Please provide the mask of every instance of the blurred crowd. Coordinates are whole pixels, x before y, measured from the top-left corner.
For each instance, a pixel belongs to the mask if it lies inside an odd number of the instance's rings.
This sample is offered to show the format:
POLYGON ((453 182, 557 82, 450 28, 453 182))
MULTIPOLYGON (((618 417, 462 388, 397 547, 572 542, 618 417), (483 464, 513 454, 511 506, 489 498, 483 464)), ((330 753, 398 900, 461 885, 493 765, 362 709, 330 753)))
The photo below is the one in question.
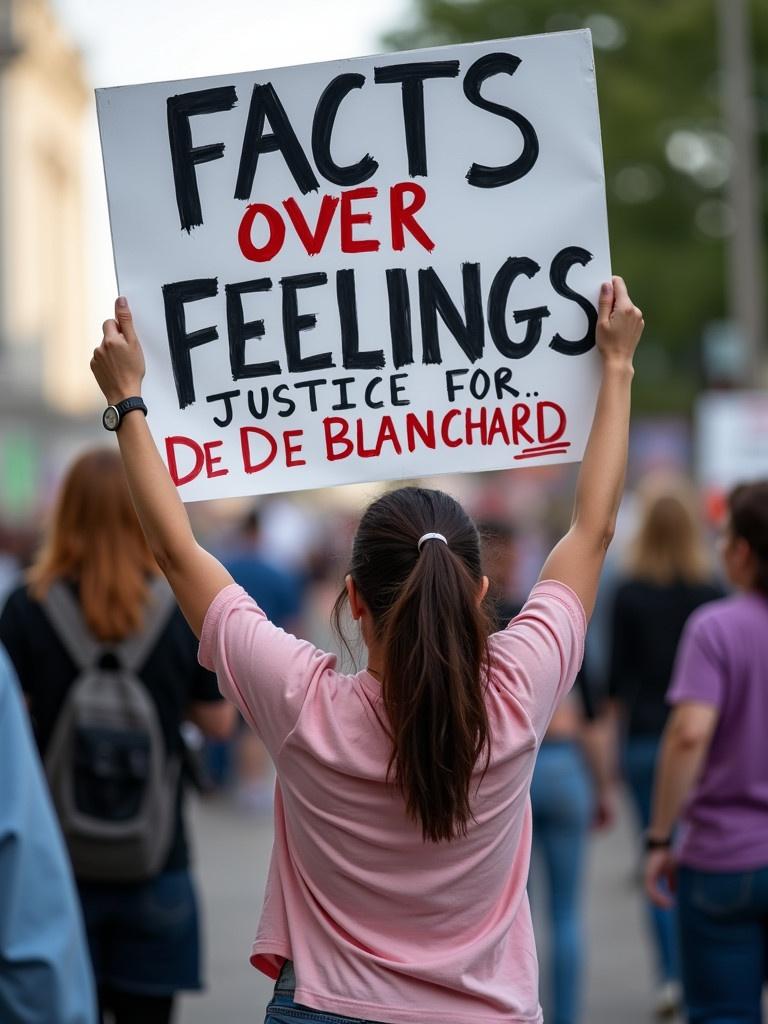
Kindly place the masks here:
MULTIPOLYGON (((689 479, 667 472, 645 476, 626 494, 576 688, 556 713, 538 758, 531 790, 534 830, 533 875, 549 928, 548 991, 541 995, 554 1024, 574 1024, 581 1019, 585 949, 583 914, 590 836, 613 825, 622 790, 630 800, 637 826, 637 866, 642 863, 642 836, 650 824, 654 774, 669 710, 666 700, 680 638, 687 620, 699 606, 724 596, 729 586, 715 554, 718 524, 704 519, 704 502, 689 479)), ((354 654, 330 628, 331 609, 342 584, 360 503, 329 505, 277 496, 224 509, 200 507, 193 514, 202 539, 276 624, 351 663, 354 654)), ((43 579, 63 573, 78 543, 100 544, 98 523, 110 519, 104 558, 133 549, 133 563, 145 554, 113 452, 87 454, 71 469, 50 522, 39 530, 0 528, 0 636, 20 678, 38 745, 44 756, 57 727, 50 692, 65 684, 59 668, 38 659, 60 655, 55 635, 41 632, 34 596, 43 579), (85 541, 72 524, 79 517, 91 536, 85 541), (100 510, 89 526, 82 510, 88 505, 100 510), (103 488, 115 490, 107 514, 103 488), (47 663, 51 678, 38 678, 47 663)), ((134 894, 124 903, 125 878, 117 889, 77 878, 104 1021, 170 1021, 175 991, 199 987, 199 930, 181 813, 180 786, 177 829, 163 874, 165 888, 154 890, 145 910, 134 894), (186 901, 189 920, 174 923, 177 963, 159 969, 141 932, 157 900, 186 901), (110 922, 119 922, 120 942, 110 932, 110 922), (135 995, 125 1005, 121 992, 126 988, 135 995)), ((183 782, 206 794, 234 800, 244 814, 269 817, 273 806, 274 774, 261 743, 243 723, 226 722, 215 706, 215 685, 197 665, 194 637, 172 616, 163 635, 167 659, 153 670, 166 676, 156 687, 177 687, 166 703, 162 729, 181 738, 183 782)), ((568 483, 543 486, 535 471, 464 479, 465 498, 481 533, 494 627, 501 628, 519 612, 553 541, 563 532, 563 495, 568 483)), ((648 901, 638 884, 638 898, 647 902, 647 935, 656 969, 648 983, 648 1006, 660 1016, 674 1017, 681 1007, 680 965, 673 911, 648 901)), ((99 587, 89 626, 115 633, 114 623, 104 623, 104 601, 131 612, 126 591, 138 585, 126 567, 118 581, 99 587)), ((86 580, 79 580, 80 598, 88 620, 86 580)), ((65 1020, 90 1021, 86 1012, 65 1020)))

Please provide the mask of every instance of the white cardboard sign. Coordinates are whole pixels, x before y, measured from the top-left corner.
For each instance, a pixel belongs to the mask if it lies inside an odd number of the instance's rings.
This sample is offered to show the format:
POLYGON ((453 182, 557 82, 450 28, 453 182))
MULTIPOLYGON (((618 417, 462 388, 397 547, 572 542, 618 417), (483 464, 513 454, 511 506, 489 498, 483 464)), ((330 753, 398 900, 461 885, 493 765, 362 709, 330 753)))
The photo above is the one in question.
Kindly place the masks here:
POLYGON ((98 90, 97 100, 118 282, 131 304, 148 363, 145 390, 150 426, 183 497, 188 500, 311 488, 343 483, 555 463, 582 458, 598 385, 594 337, 599 284, 610 276, 603 168, 590 33, 583 31, 463 45, 227 76, 98 90))

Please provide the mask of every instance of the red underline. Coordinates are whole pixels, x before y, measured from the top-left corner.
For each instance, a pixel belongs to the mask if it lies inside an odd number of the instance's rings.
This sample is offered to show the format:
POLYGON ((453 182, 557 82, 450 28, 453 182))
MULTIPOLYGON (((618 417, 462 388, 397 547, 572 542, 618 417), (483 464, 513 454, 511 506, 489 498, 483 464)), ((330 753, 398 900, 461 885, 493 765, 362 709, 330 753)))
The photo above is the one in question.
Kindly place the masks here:
POLYGON ((570 446, 570 442, 560 442, 562 443, 524 449, 520 454, 514 456, 515 460, 532 458, 549 454, 564 454, 570 446))
POLYGON ((522 450, 526 452, 533 452, 548 451, 553 449, 566 448, 570 446, 571 442, 564 441, 560 442, 554 442, 539 446, 532 446, 522 450))

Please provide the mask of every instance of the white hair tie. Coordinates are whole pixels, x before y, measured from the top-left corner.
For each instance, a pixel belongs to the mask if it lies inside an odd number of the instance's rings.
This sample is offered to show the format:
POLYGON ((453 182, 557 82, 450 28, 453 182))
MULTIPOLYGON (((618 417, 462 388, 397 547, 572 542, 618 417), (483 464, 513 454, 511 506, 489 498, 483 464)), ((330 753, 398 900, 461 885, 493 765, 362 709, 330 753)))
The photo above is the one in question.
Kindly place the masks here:
POLYGON ((425 534, 418 540, 418 549, 420 553, 423 544, 428 540, 438 540, 447 545, 448 542, 445 536, 440 533, 430 532, 425 534))

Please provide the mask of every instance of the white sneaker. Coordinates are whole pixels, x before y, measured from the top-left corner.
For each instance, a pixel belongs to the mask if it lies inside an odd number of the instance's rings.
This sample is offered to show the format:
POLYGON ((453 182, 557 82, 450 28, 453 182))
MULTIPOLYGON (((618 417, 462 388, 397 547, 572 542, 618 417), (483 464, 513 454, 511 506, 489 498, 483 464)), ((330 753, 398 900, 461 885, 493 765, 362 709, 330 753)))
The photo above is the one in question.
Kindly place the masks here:
POLYGON ((678 982, 669 980, 663 983, 657 991, 654 1006, 654 1011, 657 1016, 662 1018, 674 1016, 678 1011, 682 1009, 682 989, 678 982))

